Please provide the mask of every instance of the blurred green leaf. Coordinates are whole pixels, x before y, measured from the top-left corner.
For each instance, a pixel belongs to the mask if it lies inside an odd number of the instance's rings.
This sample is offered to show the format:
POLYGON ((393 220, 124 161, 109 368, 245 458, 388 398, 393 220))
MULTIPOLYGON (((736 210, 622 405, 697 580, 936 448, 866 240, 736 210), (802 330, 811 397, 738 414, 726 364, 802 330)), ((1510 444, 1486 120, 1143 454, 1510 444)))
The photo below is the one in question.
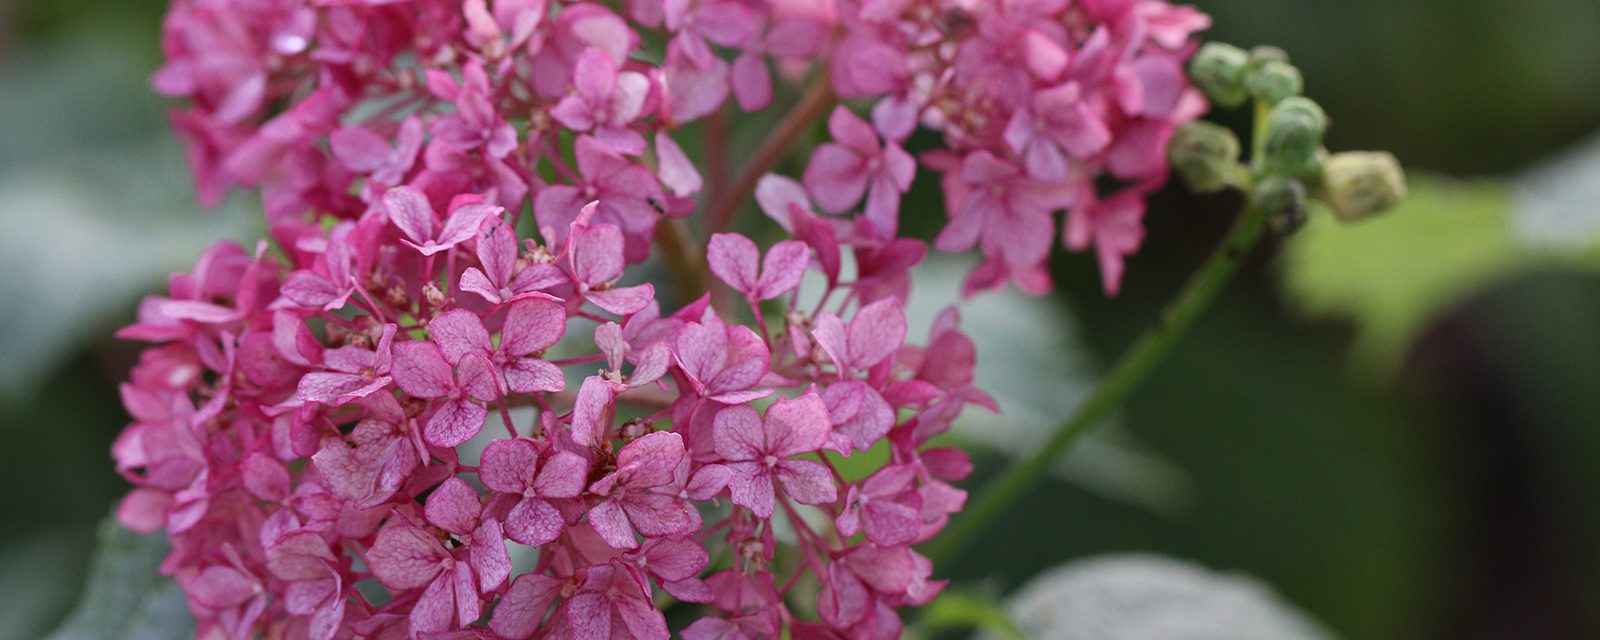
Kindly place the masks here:
POLYGON ((1345 226, 1323 212, 1313 215, 1309 224, 1285 243, 1281 266, 1288 299, 1313 317, 1339 317, 1352 319, 1356 322, 1355 360, 1361 372, 1386 378, 1395 374, 1407 346, 1436 315, 1486 287, 1512 275, 1528 264, 1532 255, 1513 236, 1509 220, 1510 204, 1508 187, 1494 182, 1463 183, 1432 176, 1413 176, 1410 198, 1393 212, 1355 224, 1345 226))
POLYGON ((921 631, 934 632, 975 629, 985 631, 994 636, 1008 640, 1021 640, 1028 637, 1012 620, 999 603, 989 598, 967 592, 947 590, 941 594, 922 611, 918 626, 921 631))
POLYGON ((87 560, 81 549, 93 543, 92 536, 81 530, 69 528, 39 530, 23 540, 13 543, 0 552, 0 621, 0 640, 31 640, 41 637, 56 624, 73 604, 87 560))
MULTIPOLYGON (((1276 594, 1269 586, 1249 576, 1216 573, 1180 560, 1144 554, 1115 554, 1073 562, 1045 572, 1008 599, 1005 609, 1023 636, 1040 640, 1211 640, 1225 637, 1234 640, 1323 640, 1333 636, 1276 594)), ((990 633, 985 638, 1010 637, 990 633)))
POLYGON ((159 567, 167 552, 165 538, 159 535, 137 535, 123 528, 111 518, 100 526, 98 547, 90 571, 88 582, 76 608, 46 640, 150 640, 192 637, 195 623, 187 609, 182 592, 172 580, 159 574, 159 567))

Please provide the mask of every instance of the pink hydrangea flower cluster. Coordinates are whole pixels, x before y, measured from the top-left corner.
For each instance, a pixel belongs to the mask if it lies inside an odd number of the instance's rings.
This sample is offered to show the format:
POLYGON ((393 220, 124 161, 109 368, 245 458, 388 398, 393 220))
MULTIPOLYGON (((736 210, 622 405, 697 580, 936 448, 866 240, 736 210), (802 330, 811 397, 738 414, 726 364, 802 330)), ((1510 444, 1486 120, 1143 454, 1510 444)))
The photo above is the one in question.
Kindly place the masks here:
POLYGON ((900 608, 927 603, 943 586, 913 546, 934 536, 964 503, 965 454, 930 444, 969 405, 998 410, 974 384, 975 351, 952 308, 936 318, 925 341, 907 342, 910 275, 928 246, 898 235, 899 201, 919 167, 903 145, 918 125, 941 133, 946 145, 921 163, 942 175, 951 219, 935 246, 983 251, 968 291, 1016 282, 1032 292, 1050 287, 1044 267, 1061 210, 1069 248, 1096 248, 1110 290, 1142 236, 1143 197, 1165 179, 1164 145, 1174 127, 1205 109, 1181 70, 1205 15, 1156 0, 927 1, 911 0, 631 0, 624 5, 536 0, 178 0, 168 16, 158 90, 185 100, 174 116, 205 203, 236 187, 261 190, 271 238, 252 249, 222 242, 145 303, 122 337, 151 343, 121 391, 133 421, 113 448, 118 469, 135 485, 117 512, 130 529, 167 532, 174 548, 164 567, 186 591, 204 638, 667 638, 666 603, 698 603, 701 614, 679 632, 687 638, 895 638, 900 608), (783 78, 812 72, 828 95, 859 102, 866 119, 839 105, 800 180, 767 174, 752 189, 758 207, 791 238, 764 248, 740 234, 710 233, 702 262, 731 295, 704 296, 669 313, 632 266, 651 258, 658 225, 694 215, 707 180, 675 137, 684 125, 730 107, 758 111, 774 101, 773 69, 783 78), (865 455, 880 462, 850 474, 838 461, 865 455))

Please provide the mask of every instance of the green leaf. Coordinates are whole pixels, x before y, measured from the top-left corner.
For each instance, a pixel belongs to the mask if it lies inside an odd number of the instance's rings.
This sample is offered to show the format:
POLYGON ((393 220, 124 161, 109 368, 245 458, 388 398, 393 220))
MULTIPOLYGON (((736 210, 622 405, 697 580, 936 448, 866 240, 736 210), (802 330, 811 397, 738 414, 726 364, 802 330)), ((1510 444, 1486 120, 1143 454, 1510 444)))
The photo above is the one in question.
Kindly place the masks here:
POLYGON ((1318 624, 1280 598, 1268 585, 1248 576, 1216 573, 1183 561, 1146 554, 1115 554, 1068 563, 1042 574, 1006 600, 1005 610, 1020 636, 990 632, 984 638, 1026 637, 1041 640, 1193 640, 1220 638, 1239 640, 1324 640, 1333 636, 1318 624))
POLYGON ((193 637, 195 623, 186 606, 184 595, 173 580, 159 574, 159 567, 167 552, 167 543, 162 535, 139 535, 126 530, 111 518, 100 525, 99 542, 84 591, 74 610, 46 640, 153 640, 193 637))
POLYGON ((1027 637, 1001 606, 992 599, 966 592, 947 590, 941 594, 922 611, 918 626, 920 631, 931 633, 944 631, 973 629, 986 631, 994 636, 1008 640, 1021 640, 1027 637))
POLYGON ((1396 372, 1407 346, 1437 316, 1485 288, 1526 270, 1536 263, 1536 254, 1517 241, 1511 229, 1509 189, 1497 182, 1458 182, 1435 176, 1413 176, 1410 198, 1395 210, 1378 217, 1350 225, 1341 224, 1324 211, 1316 211, 1307 225, 1286 242, 1280 263, 1288 299, 1310 316, 1354 319, 1356 330, 1353 358, 1360 371, 1385 380, 1396 372))

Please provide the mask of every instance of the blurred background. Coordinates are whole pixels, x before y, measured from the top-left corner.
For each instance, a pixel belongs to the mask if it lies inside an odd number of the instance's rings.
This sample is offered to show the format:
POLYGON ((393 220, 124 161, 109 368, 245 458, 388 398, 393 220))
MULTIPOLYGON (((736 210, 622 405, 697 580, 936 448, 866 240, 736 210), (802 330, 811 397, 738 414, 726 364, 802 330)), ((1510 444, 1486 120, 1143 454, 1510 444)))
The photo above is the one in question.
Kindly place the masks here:
MULTIPOLYGON (((1222 573, 1254 576, 1290 609, 1345 638, 1600 638, 1600 71, 1600 4, 1590 0, 1212 0, 1197 3, 1215 17, 1214 40, 1282 46, 1306 74, 1308 91, 1334 118, 1331 149, 1392 149, 1411 170, 1413 196, 1400 212, 1353 226, 1336 225, 1324 213, 1292 238, 1273 241, 1124 410, 966 555, 942 570, 963 594, 1002 596, 1054 565, 1109 553, 1150 552, 1222 573)), ((107 447, 126 419, 116 392, 139 347, 110 339, 138 302, 216 238, 260 235, 250 201, 240 196, 218 211, 200 212, 147 76, 158 65, 161 0, 0 0, 0 405, 0 640, 39 637, 57 625, 83 589, 97 525, 126 487, 112 470, 107 447)), ((981 298, 966 311, 968 327, 982 341, 980 382, 1003 399, 1006 415, 969 420, 959 435, 978 453, 976 486, 1066 414, 1221 236, 1239 203, 1227 196, 1196 199, 1169 189, 1151 207, 1147 245, 1130 263, 1122 297, 1103 300, 1091 257, 1061 255, 1055 265, 1061 293, 1049 299, 981 298)), ((933 182, 921 179, 905 208, 912 230, 930 238, 943 220, 933 182)), ((938 261, 927 268, 921 292, 951 291, 965 265, 938 261)), ((937 292, 913 302, 936 309, 937 292)))

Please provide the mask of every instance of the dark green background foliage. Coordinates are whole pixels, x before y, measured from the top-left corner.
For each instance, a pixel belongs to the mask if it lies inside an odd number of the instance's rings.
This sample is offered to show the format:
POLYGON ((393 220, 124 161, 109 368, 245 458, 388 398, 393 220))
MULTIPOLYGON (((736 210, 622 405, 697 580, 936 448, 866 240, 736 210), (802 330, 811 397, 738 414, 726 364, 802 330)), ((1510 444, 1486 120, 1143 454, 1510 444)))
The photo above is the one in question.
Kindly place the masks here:
MULTIPOLYGON (((1532 183, 1526 172, 1578 145, 1600 127, 1600 3, 1589 0, 1218 0, 1199 3, 1217 19, 1212 37, 1244 45, 1270 43, 1285 47, 1305 73, 1307 89, 1334 117, 1330 148, 1392 150, 1413 170, 1416 199, 1392 219, 1353 229, 1314 221, 1302 237, 1270 244, 1120 416, 1117 432, 1177 474, 1162 500, 1120 499, 1071 474, 1037 488, 1001 527, 942 572, 974 591, 1004 592, 1054 564, 1109 551, 1151 551, 1258 576, 1336 632, 1350 638, 1600 638, 1600 409, 1600 262, 1583 242, 1558 254, 1515 236, 1526 190, 1600 183, 1600 169, 1532 183)), ((55 627, 78 599, 99 522, 125 487, 111 470, 107 447, 125 420, 115 390, 138 350, 108 337, 132 316, 135 302, 217 236, 254 236, 250 204, 241 198, 220 212, 198 213, 189 196, 176 145, 167 140, 160 100, 148 94, 145 79, 158 62, 159 0, 23 0, 0 5, 0 220, 11 239, 0 239, 0 360, 0 514, 0 639, 36 637, 55 627), (117 242, 132 233, 155 248, 131 249, 117 242), (19 224, 41 234, 18 240, 19 224), (52 253, 29 245, 69 245, 52 253)), ((1152 204, 1147 245, 1131 261, 1121 298, 1103 300, 1091 256, 1060 256, 1054 266, 1062 293, 1037 305, 1068 318, 1076 348, 1059 356, 1097 371, 1130 341, 1220 236, 1238 204, 1232 196, 1197 199, 1167 191, 1152 204)), ((936 185, 924 175, 905 204, 906 227, 929 238, 943 221, 936 185)), ((1600 227, 1596 199, 1566 198, 1575 230, 1600 227)), ((1007 459, 979 447, 977 486, 1007 459)), ((1218 120, 1242 130, 1243 117, 1220 113, 1218 120)))

